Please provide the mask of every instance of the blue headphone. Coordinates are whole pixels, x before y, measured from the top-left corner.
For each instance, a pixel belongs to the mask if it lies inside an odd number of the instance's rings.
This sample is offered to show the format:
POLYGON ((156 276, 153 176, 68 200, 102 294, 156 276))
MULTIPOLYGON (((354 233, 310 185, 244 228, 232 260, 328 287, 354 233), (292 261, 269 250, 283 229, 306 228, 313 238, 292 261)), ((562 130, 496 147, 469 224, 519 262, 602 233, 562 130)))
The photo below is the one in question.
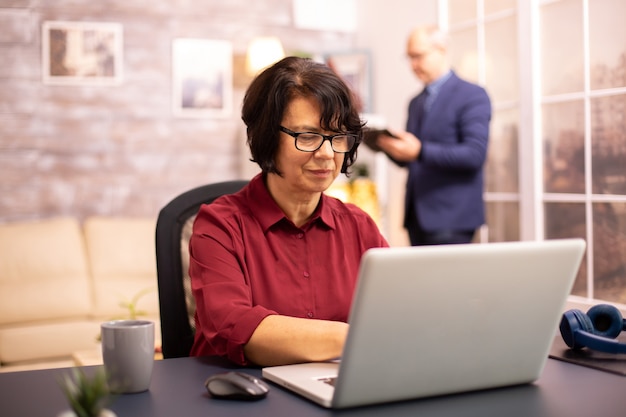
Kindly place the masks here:
POLYGON ((559 328, 564 341, 570 349, 578 350, 584 347, 593 350, 608 353, 626 353, 626 344, 622 343, 615 339, 619 335, 622 330, 626 330, 626 320, 623 319, 621 313, 616 307, 605 304, 601 304, 591 307, 586 314, 578 310, 571 310, 567 311, 563 314, 559 328))

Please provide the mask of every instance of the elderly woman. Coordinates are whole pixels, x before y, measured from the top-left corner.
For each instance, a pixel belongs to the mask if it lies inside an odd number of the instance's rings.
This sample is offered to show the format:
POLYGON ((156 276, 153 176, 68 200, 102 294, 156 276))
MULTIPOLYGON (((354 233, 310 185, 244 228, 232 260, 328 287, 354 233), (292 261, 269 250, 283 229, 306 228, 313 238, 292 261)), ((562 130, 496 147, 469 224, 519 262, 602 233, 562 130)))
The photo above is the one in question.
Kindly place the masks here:
POLYGON ((263 366, 327 360, 341 355, 348 328, 347 321, 362 254, 369 248, 389 246, 373 220, 361 209, 323 194, 340 173, 347 173, 354 162, 363 127, 349 89, 339 77, 325 65, 303 58, 287 57, 265 70, 254 79, 244 98, 242 113, 253 161, 261 167, 262 172, 238 193, 222 197, 201 208, 195 221, 190 246, 190 271, 193 293, 197 303, 195 340, 191 352, 193 356, 214 355, 225 356, 239 365, 253 364, 263 366))

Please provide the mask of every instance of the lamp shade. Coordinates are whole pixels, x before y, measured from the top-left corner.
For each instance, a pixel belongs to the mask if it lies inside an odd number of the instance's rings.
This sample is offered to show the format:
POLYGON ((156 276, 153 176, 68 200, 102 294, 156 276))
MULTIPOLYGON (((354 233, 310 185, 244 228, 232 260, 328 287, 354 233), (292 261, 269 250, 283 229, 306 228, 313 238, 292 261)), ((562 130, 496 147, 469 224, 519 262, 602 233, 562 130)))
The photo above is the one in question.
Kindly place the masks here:
POLYGON ((246 70, 249 75, 256 75, 261 70, 280 60, 285 56, 281 41, 276 37, 258 37, 251 41, 248 47, 246 59, 246 70))

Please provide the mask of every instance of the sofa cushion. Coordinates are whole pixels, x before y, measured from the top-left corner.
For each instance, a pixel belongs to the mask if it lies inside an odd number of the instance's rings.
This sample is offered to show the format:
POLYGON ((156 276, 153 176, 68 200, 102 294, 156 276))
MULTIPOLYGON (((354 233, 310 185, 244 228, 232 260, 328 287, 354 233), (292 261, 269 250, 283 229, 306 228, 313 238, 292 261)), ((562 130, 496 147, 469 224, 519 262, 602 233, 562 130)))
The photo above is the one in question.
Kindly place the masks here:
POLYGON ((0 360, 3 364, 34 360, 48 360, 58 358, 70 358, 73 352, 80 350, 95 349, 99 348, 98 338, 100 333, 100 322, 86 320, 50 322, 44 322, 30 325, 10 326, 0 328, 0 360))
POLYGON ((35 360, 37 361, 27 361, 23 362, 13 363, 9 366, 4 366, 0 363, 0 373, 23 371, 39 370, 46 369, 63 368, 67 368, 76 366, 76 361, 72 358, 64 358, 56 359, 56 358, 49 361, 35 360))
POLYGON ((93 313, 96 317, 107 319, 127 317, 129 311, 119 305, 123 302, 128 302, 138 296, 137 308, 152 317, 158 317, 159 313, 155 247, 155 234, 156 220, 145 218, 90 217, 84 221, 84 232, 93 283, 95 301, 93 313))
POLYGON ((45 220, 0 224, 0 326, 13 323, 25 323, 41 320, 61 319, 72 317, 87 317, 91 310, 92 298, 84 242, 78 221, 71 218, 56 218, 45 220))

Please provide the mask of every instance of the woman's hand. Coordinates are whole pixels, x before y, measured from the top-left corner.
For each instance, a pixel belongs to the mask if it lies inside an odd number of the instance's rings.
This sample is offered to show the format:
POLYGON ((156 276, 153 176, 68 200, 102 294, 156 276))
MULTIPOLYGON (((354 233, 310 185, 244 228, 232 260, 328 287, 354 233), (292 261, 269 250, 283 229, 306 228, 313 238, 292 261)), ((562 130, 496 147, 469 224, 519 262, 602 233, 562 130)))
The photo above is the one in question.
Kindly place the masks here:
POLYGON ((271 315, 263 319, 244 348, 245 357, 251 362, 260 366, 271 366, 307 362, 312 362, 330 360, 341 356, 349 325, 343 322, 324 320, 318 320, 276 315, 271 315))

